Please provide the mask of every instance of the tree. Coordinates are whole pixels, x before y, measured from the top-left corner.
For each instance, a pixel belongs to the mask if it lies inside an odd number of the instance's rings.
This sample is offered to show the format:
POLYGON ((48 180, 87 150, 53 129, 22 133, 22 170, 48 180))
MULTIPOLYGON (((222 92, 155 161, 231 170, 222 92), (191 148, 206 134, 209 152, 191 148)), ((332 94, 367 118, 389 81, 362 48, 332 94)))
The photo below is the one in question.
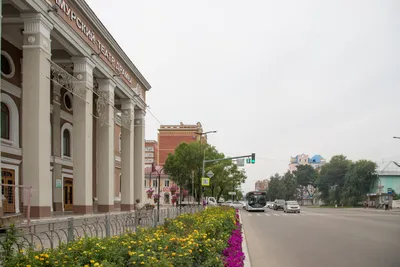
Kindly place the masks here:
POLYGON ((175 149, 174 154, 169 154, 165 163, 164 167, 164 171, 170 176, 172 181, 176 182, 180 187, 186 187, 190 192, 190 194, 194 195, 194 192, 192 192, 192 174, 194 173, 195 177, 194 182, 195 189, 197 187, 197 192, 200 192, 201 188, 200 180, 202 173, 203 158, 205 154, 207 159, 210 159, 223 157, 223 154, 219 153, 215 147, 208 144, 203 144, 199 142, 193 142, 188 144, 186 143, 182 143, 175 149))
POLYGON ((297 193, 298 185, 294 175, 289 171, 285 173, 281 180, 283 191, 283 199, 288 200, 296 200, 297 196, 296 191, 297 193))
POLYGON ((267 197, 269 200, 270 201, 274 201, 275 199, 279 199, 283 197, 283 190, 281 181, 279 181, 283 178, 277 173, 275 175, 270 177, 270 180, 268 186, 267 193, 267 197))
POLYGON ((375 182, 378 178, 378 175, 376 171, 377 166, 374 162, 366 160, 359 160, 358 162, 352 163, 345 177, 345 182, 344 187, 342 193, 342 200, 344 204, 349 205, 355 205, 364 199, 370 188, 375 182))
POLYGON ((351 161, 342 155, 337 155, 332 157, 331 161, 323 166, 318 180, 317 181, 317 185, 321 194, 321 198, 325 203, 330 204, 337 204, 341 203, 342 192, 345 182, 345 176, 351 165, 351 161))
POLYGON ((312 196, 312 202, 313 200, 313 193, 309 191, 309 186, 315 186, 315 184, 317 180, 318 175, 317 171, 311 166, 309 165, 299 165, 294 173, 297 182, 300 187, 301 194, 301 198, 303 201, 303 195, 306 191, 311 198, 312 196))

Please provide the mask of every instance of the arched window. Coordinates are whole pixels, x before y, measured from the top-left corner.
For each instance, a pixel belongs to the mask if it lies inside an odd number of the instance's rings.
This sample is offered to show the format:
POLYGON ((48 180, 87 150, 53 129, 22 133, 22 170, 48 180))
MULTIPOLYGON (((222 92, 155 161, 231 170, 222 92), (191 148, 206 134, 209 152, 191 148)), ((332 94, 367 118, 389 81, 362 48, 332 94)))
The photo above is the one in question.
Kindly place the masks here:
POLYGON ((10 111, 8 107, 5 103, 1 102, 1 138, 9 140, 10 138, 10 111))
POLYGON ((71 157, 71 146, 70 133, 68 129, 65 129, 63 135, 63 156, 71 157))
POLYGON ((1 92, 1 109, 2 113, 1 118, 1 138, 6 141, 3 142, 9 146, 11 146, 19 148, 19 112, 17 106, 12 98, 7 94, 1 92))
POLYGON ((62 158, 64 158, 71 159, 73 156, 73 128, 71 124, 69 123, 64 123, 61 129, 61 133, 62 147, 61 145, 62 158))

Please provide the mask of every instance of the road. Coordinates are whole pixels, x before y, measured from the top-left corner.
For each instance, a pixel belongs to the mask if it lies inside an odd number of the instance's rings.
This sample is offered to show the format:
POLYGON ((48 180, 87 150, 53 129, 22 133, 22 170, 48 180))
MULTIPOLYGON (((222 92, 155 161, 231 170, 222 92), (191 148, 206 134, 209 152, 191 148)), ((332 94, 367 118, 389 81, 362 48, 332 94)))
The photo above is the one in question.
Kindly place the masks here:
POLYGON ((387 213, 375 211, 344 209, 302 208, 301 214, 287 214, 282 211, 267 210, 266 213, 241 211, 241 215, 252 267, 362 267, 400 267, 400 213, 393 212, 387 213))

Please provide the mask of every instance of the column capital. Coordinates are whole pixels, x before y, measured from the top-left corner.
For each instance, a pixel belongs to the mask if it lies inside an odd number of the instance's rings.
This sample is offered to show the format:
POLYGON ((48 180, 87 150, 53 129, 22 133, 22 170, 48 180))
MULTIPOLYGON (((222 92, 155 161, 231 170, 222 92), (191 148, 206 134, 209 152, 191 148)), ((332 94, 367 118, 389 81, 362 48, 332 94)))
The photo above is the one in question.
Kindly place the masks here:
POLYGON ((114 93, 116 87, 116 83, 110 79, 101 79, 97 78, 97 81, 99 85, 99 91, 110 92, 114 93))
POLYGON ((146 112, 142 109, 136 109, 135 112, 135 118, 140 119, 144 119, 145 117, 146 112))
POLYGON ((21 18, 24 22, 23 41, 23 49, 38 49, 46 53, 48 58, 52 57, 51 56, 51 42, 50 33, 53 28, 53 26, 50 21, 45 18, 42 14, 38 13, 29 13, 25 14, 21 14, 21 18))
POLYGON ((121 99, 121 109, 124 110, 130 110, 134 111, 135 105, 134 100, 130 98, 123 98, 125 99, 121 99))
POLYGON ((71 57, 71 59, 74 64, 74 73, 81 72, 88 72, 92 74, 95 67, 96 66, 94 62, 90 58, 86 57, 71 57))
POLYGON ((41 14, 39 13, 25 13, 20 15, 21 18, 24 22, 24 34, 28 34, 39 33, 43 34, 46 37, 50 39, 50 33, 53 28, 53 24, 46 18, 41 14))

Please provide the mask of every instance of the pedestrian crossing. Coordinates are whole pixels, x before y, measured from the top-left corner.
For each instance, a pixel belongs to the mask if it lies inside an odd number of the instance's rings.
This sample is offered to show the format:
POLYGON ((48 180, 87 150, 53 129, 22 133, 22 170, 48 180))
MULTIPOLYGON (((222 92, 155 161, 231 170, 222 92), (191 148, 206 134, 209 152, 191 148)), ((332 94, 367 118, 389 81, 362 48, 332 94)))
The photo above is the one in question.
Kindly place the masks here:
POLYGON ((312 216, 325 216, 330 214, 318 213, 308 213, 304 212, 298 213, 294 213, 274 212, 249 212, 243 211, 242 214, 243 216, 254 217, 293 217, 312 216))

